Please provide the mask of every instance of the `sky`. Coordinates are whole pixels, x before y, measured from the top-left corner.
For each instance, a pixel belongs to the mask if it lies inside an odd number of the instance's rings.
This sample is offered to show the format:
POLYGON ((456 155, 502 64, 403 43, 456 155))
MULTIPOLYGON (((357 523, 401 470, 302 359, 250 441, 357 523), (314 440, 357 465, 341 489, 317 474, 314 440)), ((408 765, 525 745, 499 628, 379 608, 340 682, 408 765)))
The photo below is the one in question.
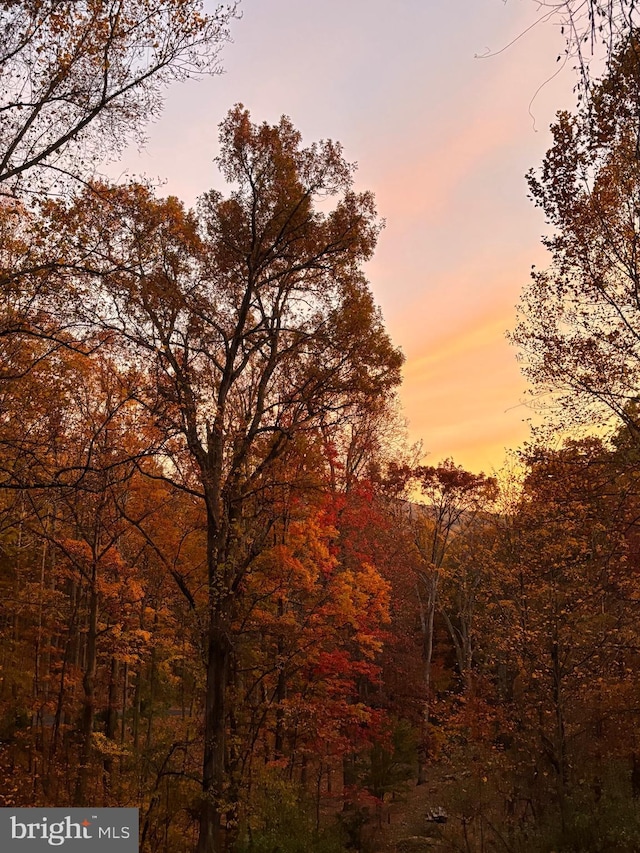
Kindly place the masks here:
POLYGON ((544 20, 534 0, 298 0, 242 0, 242 18, 232 24, 233 41, 221 53, 224 74, 174 85, 168 92, 163 116, 148 129, 144 150, 128 149, 115 171, 162 180, 161 194, 176 194, 191 206, 202 192, 220 184, 213 161, 218 149, 218 124, 234 104, 243 102, 256 122, 277 122, 282 113, 289 116, 307 143, 326 137, 342 142, 347 160, 357 162, 356 189, 373 191, 386 225, 366 272, 392 338, 406 356, 401 397, 411 442, 422 441, 429 465, 448 457, 471 470, 489 472, 501 466, 507 450, 527 439, 531 410, 524 404, 526 385, 505 332, 515 326, 517 301, 533 264, 545 266, 545 254, 539 240, 546 227, 541 213, 527 198, 526 171, 539 165, 550 142, 549 126, 557 110, 573 108, 575 73, 556 59, 565 49, 558 25, 544 20))

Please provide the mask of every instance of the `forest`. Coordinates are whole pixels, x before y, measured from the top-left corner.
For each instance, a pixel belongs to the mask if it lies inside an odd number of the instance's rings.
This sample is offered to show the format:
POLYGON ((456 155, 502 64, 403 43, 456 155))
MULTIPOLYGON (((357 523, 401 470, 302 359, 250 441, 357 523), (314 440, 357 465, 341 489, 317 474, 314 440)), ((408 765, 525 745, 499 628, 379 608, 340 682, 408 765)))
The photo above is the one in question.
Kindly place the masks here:
POLYGON ((533 270, 511 338, 546 423, 493 475, 468 471, 449 458, 433 462, 408 442, 398 396, 404 354, 388 334, 364 271, 383 227, 372 193, 356 189, 355 168, 334 140, 307 143, 289 118, 260 123, 239 103, 219 123, 217 169, 227 192, 205 187, 193 209, 144 180, 108 181, 97 176, 96 163, 119 152, 161 108, 163 86, 191 75, 216 72, 236 6, 206 12, 192 0, 0 0, 0 807, 138 807, 141 853, 310 853, 459 851, 463 853, 633 853, 640 848, 640 46, 634 2, 556 3, 578 73, 578 107, 557 115, 547 156, 528 176, 530 194, 549 224, 547 268, 533 270), (595 38, 606 50, 605 71, 595 79, 583 45, 595 38))

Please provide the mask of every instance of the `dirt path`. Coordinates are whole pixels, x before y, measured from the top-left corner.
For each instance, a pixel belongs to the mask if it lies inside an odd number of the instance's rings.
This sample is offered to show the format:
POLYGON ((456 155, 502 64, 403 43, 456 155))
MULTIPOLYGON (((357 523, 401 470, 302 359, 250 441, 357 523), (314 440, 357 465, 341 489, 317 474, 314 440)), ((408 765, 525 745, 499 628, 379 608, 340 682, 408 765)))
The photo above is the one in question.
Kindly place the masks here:
POLYGON ((406 791, 401 800, 387 804, 382 817, 382 827, 376 831, 372 840, 372 848, 375 853, 430 853, 434 851, 444 852, 451 849, 442 838, 442 825, 429 820, 427 816, 439 807, 438 799, 433 786, 427 785, 413 786, 406 791))

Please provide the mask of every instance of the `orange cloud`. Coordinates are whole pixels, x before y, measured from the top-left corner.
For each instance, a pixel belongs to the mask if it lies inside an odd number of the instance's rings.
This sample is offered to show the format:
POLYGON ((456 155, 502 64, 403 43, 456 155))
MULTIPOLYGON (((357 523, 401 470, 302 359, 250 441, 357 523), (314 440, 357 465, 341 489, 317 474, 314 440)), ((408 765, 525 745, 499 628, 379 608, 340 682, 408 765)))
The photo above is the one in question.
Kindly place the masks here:
POLYGON ((522 403, 526 385, 519 372, 514 352, 503 337, 510 318, 503 312, 469 321, 465 326, 434 341, 426 342, 424 350, 410 358, 405 367, 401 396, 409 422, 411 440, 422 439, 431 458, 435 460, 451 456, 459 463, 474 470, 489 470, 500 465, 507 449, 517 447, 528 435, 528 426, 524 422, 532 414, 522 403))
POLYGON ((448 133, 420 152, 410 152, 410 156, 394 159, 384 172, 382 180, 378 180, 376 190, 380 208, 395 230, 401 230, 402 224, 419 217, 422 224, 432 222, 450 206, 456 189, 464 184, 468 177, 488 156, 495 155, 497 150, 513 141, 516 136, 516 129, 506 116, 484 116, 478 116, 469 124, 451 127, 448 133))

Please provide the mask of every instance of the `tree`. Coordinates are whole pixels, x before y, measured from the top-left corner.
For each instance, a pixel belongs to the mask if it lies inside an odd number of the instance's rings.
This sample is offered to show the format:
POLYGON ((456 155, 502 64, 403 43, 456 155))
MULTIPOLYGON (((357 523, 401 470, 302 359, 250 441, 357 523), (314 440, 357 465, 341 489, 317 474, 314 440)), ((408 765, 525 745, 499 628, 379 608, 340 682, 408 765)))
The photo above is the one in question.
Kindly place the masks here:
POLYGON ((338 531, 329 523, 332 501, 323 495, 324 510, 311 506, 309 500, 294 501, 282 543, 264 551, 255 562, 247 582, 243 628, 246 635, 241 670, 255 733, 244 739, 247 751, 254 751, 259 727, 272 728, 273 738, 264 737, 264 758, 287 759, 291 776, 297 762, 306 776, 308 759, 319 758, 318 778, 336 761, 372 736, 374 712, 363 697, 362 682, 375 682, 378 676, 377 658, 382 646, 383 627, 388 623, 388 586, 373 565, 363 561, 350 565, 337 556, 338 531))
POLYGON ((593 91, 590 105, 573 114, 561 113, 552 128, 554 141, 539 172, 528 174, 533 201, 542 208, 555 233, 543 240, 553 258, 548 271, 535 271, 521 301, 520 322, 511 338, 522 350, 525 374, 540 388, 552 392, 564 421, 586 423, 615 415, 636 432, 639 426, 633 405, 640 387, 640 259, 640 126, 638 116, 640 97, 640 44, 636 33, 628 44, 614 55, 609 73, 593 91))
POLYGON ((474 698, 478 652, 483 640, 483 611, 486 606, 486 592, 493 570, 492 560, 495 537, 493 518, 489 511, 492 507, 493 500, 488 499, 483 511, 478 511, 452 543, 442 580, 440 610, 455 650, 456 663, 462 687, 467 699, 474 698))
POLYGON ((86 178, 94 162, 121 151, 131 133, 140 135, 142 126, 160 110, 162 87, 172 80, 181 80, 195 74, 215 71, 221 46, 228 38, 228 25, 236 4, 218 7, 212 14, 204 14, 199 0, 43 0, 1 0, 0 5, 0 195, 13 196, 57 183, 66 176, 86 178))
POLYGON ((198 851, 208 853, 224 848, 224 821, 234 822, 236 793, 225 783, 229 757, 226 734, 229 710, 227 686, 235 653, 234 621, 243 595, 245 574, 266 546, 275 520, 268 498, 274 476, 297 436, 343 420, 398 384, 402 357, 389 341, 359 266, 372 255, 379 229, 372 195, 351 190, 353 168, 345 162, 339 145, 327 141, 302 149, 300 135, 284 116, 278 126, 252 125, 248 112, 238 105, 221 124, 219 167, 233 189, 228 199, 213 190, 202 198, 198 214, 186 212, 175 198, 157 201, 145 186, 93 186, 75 201, 50 204, 48 234, 66 244, 67 312, 118 344, 121 360, 147 372, 135 395, 156 435, 165 478, 205 502, 207 525, 205 629, 206 687, 202 805, 198 851), (338 196, 336 205, 329 211, 325 199, 338 196), (324 198, 322 213, 315 203, 324 198))
POLYGON ((595 438, 567 443, 560 451, 538 449, 530 454, 521 497, 511 520, 501 519, 498 534, 502 540, 495 552, 494 590, 488 614, 494 637, 486 653, 505 674, 498 680, 503 701, 512 714, 514 735, 510 737, 519 774, 518 788, 535 787, 545 780, 532 797, 544 803, 552 783, 563 826, 568 813, 567 795, 588 778, 594 788, 602 784, 603 768, 628 748, 635 722, 633 673, 637 639, 632 639, 637 621, 637 570, 629 558, 628 534, 631 512, 627 483, 620 475, 616 458, 595 438))
POLYGON ((199 0, 0 0, 0 333, 1 379, 14 377, 16 356, 23 373, 61 348, 75 345, 72 333, 62 327, 56 312, 47 314, 37 310, 35 304, 48 283, 47 271, 59 261, 59 254, 33 259, 33 206, 45 193, 75 189, 94 172, 97 163, 117 156, 132 137, 142 141, 145 123, 160 113, 163 89, 172 81, 219 70, 218 57, 222 46, 229 38, 228 24, 235 13, 235 1, 206 15, 199 0), (17 354, 26 349, 34 350, 29 362, 17 354))
POLYGON ((465 661, 470 661, 470 636, 463 640, 464 627, 455 624, 449 613, 443 610, 440 587, 452 543, 467 530, 481 510, 488 510, 496 496, 496 482, 494 478, 468 472, 448 458, 436 466, 389 464, 386 486, 393 493, 414 496, 418 487, 423 497, 422 503, 410 502, 402 521, 412 540, 414 584, 422 639, 422 677, 424 689, 421 718, 421 739, 418 774, 418 784, 426 783, 426 761, 429 751, 429 731, 433 698, 432 673, 437 613, 441 612, 457 653, 461 677, 466 678, 465 661))

